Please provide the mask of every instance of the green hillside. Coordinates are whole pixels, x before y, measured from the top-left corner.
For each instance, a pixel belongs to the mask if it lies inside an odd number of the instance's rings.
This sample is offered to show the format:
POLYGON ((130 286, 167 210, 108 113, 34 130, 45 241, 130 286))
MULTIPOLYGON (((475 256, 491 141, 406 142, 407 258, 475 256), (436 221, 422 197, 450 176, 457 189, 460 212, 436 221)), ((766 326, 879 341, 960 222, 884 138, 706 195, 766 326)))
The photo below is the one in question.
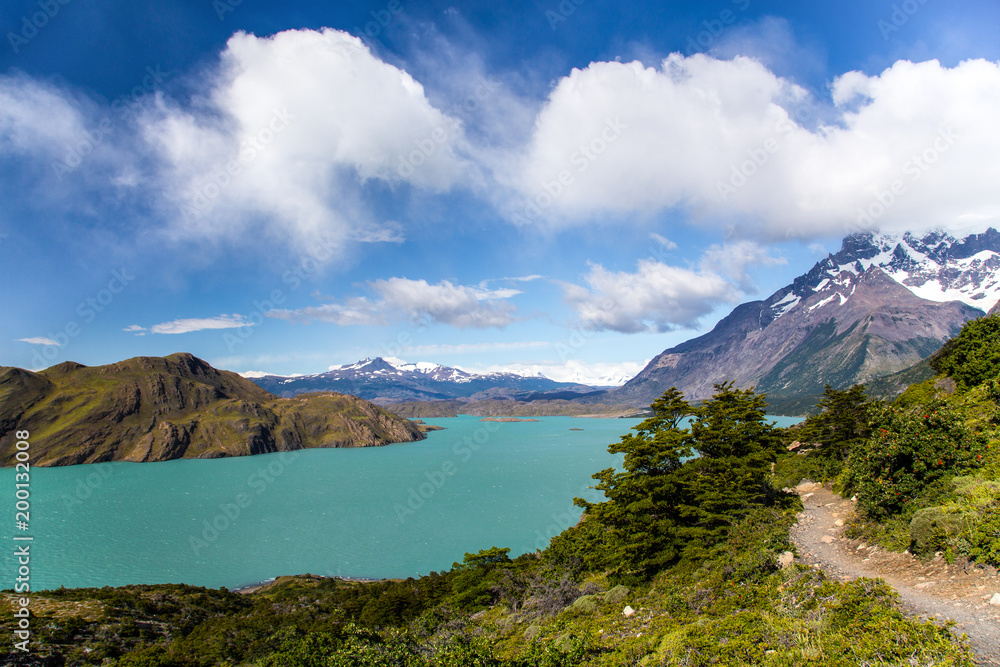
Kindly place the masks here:
POLYGON ((216 369, 189 354, 176 354, 165 357, 138 357, 107 366, 87 367, 69 361, 36 373, 17 368, 0 367, 0 465, 13 465, 16 430, 29 430, 33 465, 64 465, 110 461, 156 461, 183 458, 211 458, 293 450, 310 447, 366 446, 422 439, 415 425, 357 397, 329 393, 302 395, 290 400, 278 398, 236 374, 216 369))
MULTIPOLYGON (((595 472, 596 487, 606 492, 604 503, 577 502, 586 510, 583 521, 554 538, 546 550, 510 559, 508 549, 493 547, 469 554, 448 571, 405 580, 364 583, 308 576, 286 577, 247 595, 175 585, 55 591, 35 596, 36 627, 43 628, 36 660, 51 656, 67 665, 297 667, 363 665, 407 666, 746 665, 974 665, 970 652, 943 627, 903 616, 896 593, 881 580, 861 579, 845 584, 790 559, 789 529, 802 502, 781 488, 806 477, 834 480, 846 493, 858 494, 859 517, 852 530, 882 543, 923 553, 945 550, 951 558, 1000 566, 1000 462, 998 432, 1000 389, 1000 316, 973 321, 930 362, 938 376, 913 386, 892 404, 868 399, 861 386, 841 391, 826 387, 817 415, 787 432, 772 428, 765 418, 765 396, 724 383, 710 400, 693 407, 673 388, 651 405, 652 415, 608 448, 624 455, 623 468, 595 472)), ((8 604, 0 612, 2 631, 11 632, 14 620, 8 604)))

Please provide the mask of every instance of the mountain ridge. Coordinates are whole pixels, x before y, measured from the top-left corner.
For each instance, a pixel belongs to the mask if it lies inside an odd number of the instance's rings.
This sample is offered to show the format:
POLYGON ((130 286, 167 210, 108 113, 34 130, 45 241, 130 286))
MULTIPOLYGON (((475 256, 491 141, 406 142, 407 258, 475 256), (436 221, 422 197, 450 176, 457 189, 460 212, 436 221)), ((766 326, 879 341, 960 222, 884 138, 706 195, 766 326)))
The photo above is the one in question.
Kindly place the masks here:
POLYGON ((33 465, 52 466, 111 461, 160 461, 181 458, 212 458, 297 450, 302 448, 368 446, 423 439, 418 426, 357 397, 329 393, 300 396, 295 399, 282 399, 234 373, 217 369, 190 354, 180 353, 163 357, 138 357, 103 366, 89 367, 67 361, 37 373, 13 367, 0 367, 0 465, 12 465, 15 454, 15 430, 29 430, 33 465))
POLYGON ((738 387, 755 386, 774 402, 813 403, 826 382, 838 389, 902 371, 926 358, 960 330, 963 324, 1000 305, 1000 233, 992 229, 960 240, 937 231, 918 238, 909 233, 896 237, 877 233, 857 234, 845 237, 841 250, 816 263, 811 269, 765 299, 740 304, 707 333, 663 351, 623 387, 610 391, 605 399, 645 406, 672 385, 694 400, 710 397, 714 382, 733 381, 738 387))
POLYGON ((266 375, 251 378, 256 384, 278 396, 291 397, 309 391, 336 391, 357 396, 381 405, 416 401, 470 399, 520 398, 552 392, 588 393, 594 391, 594 387, 577 383, 554 381, 540 374, 528 376, 510 372, 499 372, 476 374, 430 362, 407 363, 400 360, 377 357, 335 367, 321 373, 301 376, 266 375))

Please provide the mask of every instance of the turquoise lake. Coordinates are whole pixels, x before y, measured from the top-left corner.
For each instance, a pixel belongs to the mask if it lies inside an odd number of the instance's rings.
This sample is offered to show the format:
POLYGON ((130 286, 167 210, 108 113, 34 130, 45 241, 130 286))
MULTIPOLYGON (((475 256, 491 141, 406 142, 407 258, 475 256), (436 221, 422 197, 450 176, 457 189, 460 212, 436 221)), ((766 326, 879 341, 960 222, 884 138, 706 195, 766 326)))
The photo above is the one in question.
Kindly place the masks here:
MULTIPOLYGON (((183 460, 155 463, 116 463, 31 469, 31 530, 31 546, 31 589, 148 583, 183 583, 212 587, 238 587, 289 574, 382 578, 409 577, 449 568, 465 554, 492 546, 511 547, 512 556, 545 547, 549 539, 577 521, 581 511, 572 505, 574 495, 596 500, 591 474, 610 466, 620 467, 622 458, 608 454, 606 449, 639 420, 544 417, 537 422, 480 422, 478 417, 424 420, 447 429, 430 433, 425 441, 371 448, 326 449, 211 460, 183 460)), ((0 469, 0 488, 7 489, 0 588, 13 588, 17 570, 12 537, 14 522, 14 469, 0 469)), ((798 419, 773 417, 783 427, 798 419)))

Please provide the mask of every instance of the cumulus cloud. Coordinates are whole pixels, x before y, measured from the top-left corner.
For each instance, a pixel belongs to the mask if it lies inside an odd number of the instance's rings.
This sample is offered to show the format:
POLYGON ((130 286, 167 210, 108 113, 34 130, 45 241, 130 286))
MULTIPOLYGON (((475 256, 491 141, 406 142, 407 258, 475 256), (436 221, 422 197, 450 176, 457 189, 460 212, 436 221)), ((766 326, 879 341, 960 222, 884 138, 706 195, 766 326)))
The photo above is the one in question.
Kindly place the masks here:
POLYGON ((591 264, 589 272, 584 276, 585 286, 562 282, 564 299, 575 310, 582 325, 590 329, 635 333, 650 331, 664 332, 683 327, 694 328, 700 319, 721 304, 737 304, 753 287, 747 271, 750 264, 774 265, 785 261, 770 256, 766 249, 752 242, 741 241, 733 244, 711 246, 703 255, 697 268, 684 268, 649 259, 638 260, 636 272, 612 272, 597 264, 591 264))
POLYGON ((506 300, 522 292, 512 289, 489 290, 481 286, 456 285, 448 281, 431 284, 426 281, 395 277, 369 282, 370 287, 380 298, 352 297, 341 303, 326 304, 294 310, 277 309, 267 312, 268 317, 297 321, 325 321, 340 325, 382 325, 403 318, 416 322, 440 323, 458 328, 503 328, 515 320, 515 307, 506 300))
POLYGON ((206 330, 237 328, 251 325, 246 318, 239 314, 223 315, 207 318, 191 318, 179 319, 154 325, 148 328, 137 325, 130 325, 123 330, 138 335, 143 335, 147 332, 155 334, 180 334, 206 330))
POLYGON ((356 193, 362 182, 376 178, 390 184, 404 182, 437 192, 448 189, 468 171, 461 155, 462 125, 430 105, 421 85, 406 72, 375 57, 359 39, 339 30, 289 30, 266 38, 238 32, 227 43, 216 78, 202 106, 184 107, 166 98, 142 117, 143 134, 165 162, 164 178, 171 185, 171 202, 183 212, 176 231, 187 236, 242 232, 248 219, 263 215, 280 229, 302 237, 330 231, 361 240, 399 241, 398 228, 365 233, 364 211, 356 193))
POLYGON ((720 245, 715 243, 705 251, 699 263, 702 270, 713 274, 720 275, 738 286, 741 291, 745 293, 755 291, 755 287, 749 272, 749 267, 770 266, 786 264, 786 259, 771 256, 769 249, 749 240, 742 240, 737 242, 720 245))
POLYGON ((606 217, 651 214, 664 209, 681 208, 703 223, 735 224, 744 235, 765 238, 834 236, 863 226, 890 230, 986 225, 1000 220, 1000 206, 993 191, 1000 176, 1000 96, 1000 64, 976 59, 948 69, 936 61, 917 63, 901 61, 876 76, 849 72, 833 81, 829 101, 818 100, 790 81, 776 75, 760 62, 742 56, 723 61, 703 54, 671 54, 657 69, 637 63, 599 62, 573 71, 557 83, 538 117, 534 135, 517 168, 507 173, 507 182, 520 193, 520 201, 507 211, 514 220, 558 228, 606 217), (810 129, 804 120, 829 119, 810 129), (612 137, 606 130, 613 125, 621 131, 612 137))

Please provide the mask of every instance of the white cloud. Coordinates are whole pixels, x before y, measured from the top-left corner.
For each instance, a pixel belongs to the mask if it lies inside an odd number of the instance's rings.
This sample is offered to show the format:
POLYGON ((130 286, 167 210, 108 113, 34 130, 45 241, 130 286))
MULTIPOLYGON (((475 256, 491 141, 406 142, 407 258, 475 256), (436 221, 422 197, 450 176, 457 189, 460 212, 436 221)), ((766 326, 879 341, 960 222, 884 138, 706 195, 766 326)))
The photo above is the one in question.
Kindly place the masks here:
POLYGON ((663 236, 655 232, 650 234, 650 238, 657 242, 664 250, 672 250, 677 248, 678 246, 676 243, 663 236))
POLYGON ((491 351, 549 347, 551 343, 543 341, 521 341, 517 342, 464 343, 460 344, 434 344, 414 346, 404 346, 400 348, 402 352, 418 355, 458 354, 477 353, 491 351))
POLYGON ((464 371, 477 373, 508 372, 529 376, 541 374, 550 379, 560 382, 570 382, 590 385, 609 386, 620 386, 640 372, 649 361, 616 363, 610 362, 589 363, 573 358, 562 362, 518 363, 494 365, 482 368, 460 367, 464 371))
MULTIPOLYGON (((179 319, 150 326, 148 331, 155 334, 180 334, 206 330, 238 328, 252 325, 242 315, 234 314, 230 315, 224 314, 219 316, 207 318, 193 318, 179 319)), ((141 332, 146 330, 136 325, 130 325, 125 331, 141 332)))
POLYGON ((31 337, 29 338, 14 339, 18 342, 24 342, 38 345, 55 346, 59 347, 60 345, 58 342, 50 338, 44 337, 31 337))
POLYGON ((745 240, 735 242, 722 245, 714 244, 707 249, 700 260, 699 265, 702 271, 713 273, 724 277, 738 286, 743 293, 755 291, 748 269, 753 266, 769 266, 782 265, 786 263, 785 259, 770 256, 768 249, 754 242, 745 240))
POLYGON ((720 276, 712 273, 671 266, 652 260, 639 260, 636 273, 612 272, 597 264, 591 264, 589 273, 583 277, 588 287, 566 283, 562 284, 565 300, 576 312, 582 324, 589 328, 600 330, 606 329, 627 333, 636 333, 646 331, 669 331, 679 326, 694 327, 699 319, 713 310, 719 303, 738 303, 738 293, 735 287, 720 276))
POLYGON ((514 321, 514 306, 506 300, 522 292, 512 289, 489 290, 481 286, 456 285, 447 280, 432 285, 425 280, 413 280, 405 278, 391 278, 373 281, 368 284, 381 297, 377 300, 360 297, 349 298, 343 304, 335 303, 293 310, 277 309, 267 312, 268 317, 297 321, 319 320, 341 325, 382 325, 402 317, 417 322, 441 323, 458 328, 502 328, 514 321))
POLYGON ((42 153, 51 158, 61 157, 72 144, 84 137, 86 129, 86 119, 80 107, 80 101, 51 85, 36 81, 24 76, 0 76, 0 156, 5 153, 28 154, 42 153))
POLYGON ((872 222, 887 230, 984 226, 1000 219, 994 186, 1000 179, 1000 96, 1000 64, 978 60, 945 69, 936 61, 920 63, 901 61, 875 77, 852 71, 833 81, 830 102, 818 102, 799 87, 750 58, 717 59, 701 54, 686 57, 673 53, 656 69, 637 63, 600 62, 573 71, 557 83, 537 119, 535 133, 520 162, 505 175, 508 183, 520 193, 521 200, 508 212, 523 223, 532 200, 539 205, 538 223, 557 228, 602 218, 633 217, 681 207, 703 224, 736 224, 742 234, 764 238, 833 236, 854 230, 860 214, 898 181, 902 186, 893 203, 872 222), (797 123, 788 111, 813 107, 812 118, 833 118, 812 130, 797 123), (609 121, 623 128, 612 142, 601 137, 609 121), (570 181, 559 189, 553 186, 563 171, 570 181))
POLYGON ((302 243, 322 233, 334 234, 343 241, 400 243, 404 237, 398 222, 375 223, 361 198, 359 184, 375 178, 391 184, 407 183, 433 191, 447 190, 468 173, 468 164, 461 154, 464 143, 461 123, 435 109, 427 100, 422 86, 406 72, 375 57, 359 39, 339 30, 288 30, 266 38, 238 32, 228 42, 217 73, 202 102, 185 107, 165 98, 141 117, 143 135, 163 161, 168 204, 181 212, 172 231, 182 237, 235 236, 263 216, 271 231, 302 243))
POLYGON ((697 269, 672 266, 659 261, 646 259, 639 260, 636 272, 612 272, 597 264, 591 264, 589 272, 584 276, 586 287, 570 283, 561 283, 565 300, 576 311, 582 325, 592 329, 636 333, 646 331, 667 331, 682 327, 695 327, 700 319, 721 304, 735 304, 754 287, 748 273, 749 265, 771 265, 784 263, 783 259, 770 256, 766 249, 751 241, 741 241, 731 244, 713 245, 703 254, 697 269))

